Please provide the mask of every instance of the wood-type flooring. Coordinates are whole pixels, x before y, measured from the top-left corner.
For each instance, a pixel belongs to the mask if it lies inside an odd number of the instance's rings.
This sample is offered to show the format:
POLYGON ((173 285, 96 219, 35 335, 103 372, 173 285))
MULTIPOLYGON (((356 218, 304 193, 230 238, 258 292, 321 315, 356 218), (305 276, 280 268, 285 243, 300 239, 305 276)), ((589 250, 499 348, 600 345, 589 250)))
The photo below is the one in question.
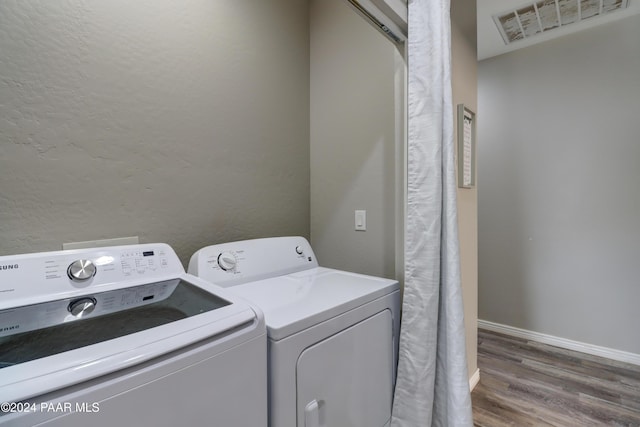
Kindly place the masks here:
POLYGON ((554 426, 571 427, 594 426, 629 426, 640 427, 640 366, 620 362, 479 329, 478 342, 478 361, 480 372, 480 381, 472 393, 474 423, 475 427, 530 426, 554 426))

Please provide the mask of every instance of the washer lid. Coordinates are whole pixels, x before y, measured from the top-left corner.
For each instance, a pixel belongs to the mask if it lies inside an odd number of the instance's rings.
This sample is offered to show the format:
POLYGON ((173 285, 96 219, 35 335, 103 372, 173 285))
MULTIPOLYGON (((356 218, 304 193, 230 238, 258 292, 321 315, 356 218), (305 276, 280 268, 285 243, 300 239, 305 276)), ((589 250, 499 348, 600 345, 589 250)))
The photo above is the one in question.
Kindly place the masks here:
POLYGON ((399 286, 398 281, 325 268, 319 267, 287 275, 234 286, 230 290, 258 306, 264 313, 269 336, 272 340, 279 340, 398 290, 399 286))
POLYGON ((235 333, 243 340, 260 331, 261 318, 248 304, 222 289, 209 285, 197 278, 183 274, 175 279, 128 288, 91 294, 85 298, 97 307, 85 316, 75 316, 66 309, 76 301, 70 299, 54 301, 0 311, 0 320, 13 327, 5 327, 0 335, 0 402, 22 400, 124 369, 183 348, 198 342, 235 333), (67 314, 59 319, 58 313, 67 314))

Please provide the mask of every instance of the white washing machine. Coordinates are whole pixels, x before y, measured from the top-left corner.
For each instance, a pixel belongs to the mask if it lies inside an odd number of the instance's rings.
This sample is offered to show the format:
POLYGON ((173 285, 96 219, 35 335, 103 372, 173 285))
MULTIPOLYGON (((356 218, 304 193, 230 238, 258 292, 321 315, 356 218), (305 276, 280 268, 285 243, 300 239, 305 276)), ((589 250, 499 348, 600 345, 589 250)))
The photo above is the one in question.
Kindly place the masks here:
POLYGON ((191 257, 188 272, 224 287, 261 308, 265 315, 269 339, 269 426, 274 427, 380 427, 389 426, 395 377, 400 311, 400 294, 398 281, 362 275, 320 267, 307 240, 301 237, 281 237, 228 243, 202 248, 191 257))
POLYGON ((267 338, 263 314, 231 293, 187 274, 173 250, 165 244, 138 245, 32 254, 0 257, 0 425, 5 426, 142 426, 199 426, 238 427, 267 425, 267 338))

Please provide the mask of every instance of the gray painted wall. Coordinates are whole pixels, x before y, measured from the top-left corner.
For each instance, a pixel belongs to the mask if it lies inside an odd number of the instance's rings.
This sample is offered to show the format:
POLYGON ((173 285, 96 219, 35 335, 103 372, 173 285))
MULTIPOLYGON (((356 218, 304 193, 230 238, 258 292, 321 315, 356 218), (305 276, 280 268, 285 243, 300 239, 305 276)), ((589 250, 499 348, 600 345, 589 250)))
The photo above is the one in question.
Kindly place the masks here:
POLYGON ((310 0, 311 23, 311 109, 310 139, 311 149, 311 240, 320 263, 325 266, 395 279, 395 121, 394 92, 396 51, 394 45, 349 7, 344 0, 310 0), (367 210, 367 231, 354 231, 354 212, 357 208, 367 210))
MULTIPOLYGON (((477 369, 477 331, 478 297, 478 224, 477 220, 478 210, 477 203, 478 185, 470 189, 458 189, 457 193, 461 278, 463 294, 468 372, 469 376, 473 375, 477 369)), ((463 104, 476 113, 476 118, 480 114, 477 109, 477 63, 476 0, 454 0, 451 4, 452 38, 452 81, 454 113, 457 122, 457 104, 463 104)), ((456 136, 455 142, 457 147, 457 126, 455 126, 456 136)))
POLYGON ((638 109, 640 102, 640 15, 481 62, 479 68, 479 133, 483 142, 479 145, 479 318, 565 338, 640 354, 640 341, 637 330, 640 320, 640 261, 640 181, 638 125, 638 109))
POLYGON ((292 0, 250 1, 246 0, 34 1, 0 1, 0 255, 57 249, 64 242, 137 235, 142 242, 163 241, 172 245, 184 261, 202 245, 231 240, 282 234, 309 236, 309 22, 307 1, 292 0))

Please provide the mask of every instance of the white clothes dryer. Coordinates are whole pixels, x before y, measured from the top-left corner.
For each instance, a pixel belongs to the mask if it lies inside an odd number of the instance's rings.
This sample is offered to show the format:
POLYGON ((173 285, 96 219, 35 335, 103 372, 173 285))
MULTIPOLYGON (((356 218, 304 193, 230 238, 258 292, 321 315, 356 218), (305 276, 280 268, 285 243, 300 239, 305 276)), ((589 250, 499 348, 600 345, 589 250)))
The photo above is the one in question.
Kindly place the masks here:
POLYGON ((132 425, 147 426, 199 426, 238 427, 267 425, 267 335, 262 313, 233 294, 186 273, 174 251, 165 244, 138 245, 41 253, 0 257, 0 403, 0 426, 107 427, 132 425))
POLYGON ((320 267, 307 240, 301 237, 280 237, 227 243, 207 247, 195 252, 190 261, 189 272, 227 289, 256 305, 264 312, 268 331, 269 353, 269 426, 274 427, 380 427, 389 425, 396 368, 400 307, 400 289, 397 281, 320 267))

